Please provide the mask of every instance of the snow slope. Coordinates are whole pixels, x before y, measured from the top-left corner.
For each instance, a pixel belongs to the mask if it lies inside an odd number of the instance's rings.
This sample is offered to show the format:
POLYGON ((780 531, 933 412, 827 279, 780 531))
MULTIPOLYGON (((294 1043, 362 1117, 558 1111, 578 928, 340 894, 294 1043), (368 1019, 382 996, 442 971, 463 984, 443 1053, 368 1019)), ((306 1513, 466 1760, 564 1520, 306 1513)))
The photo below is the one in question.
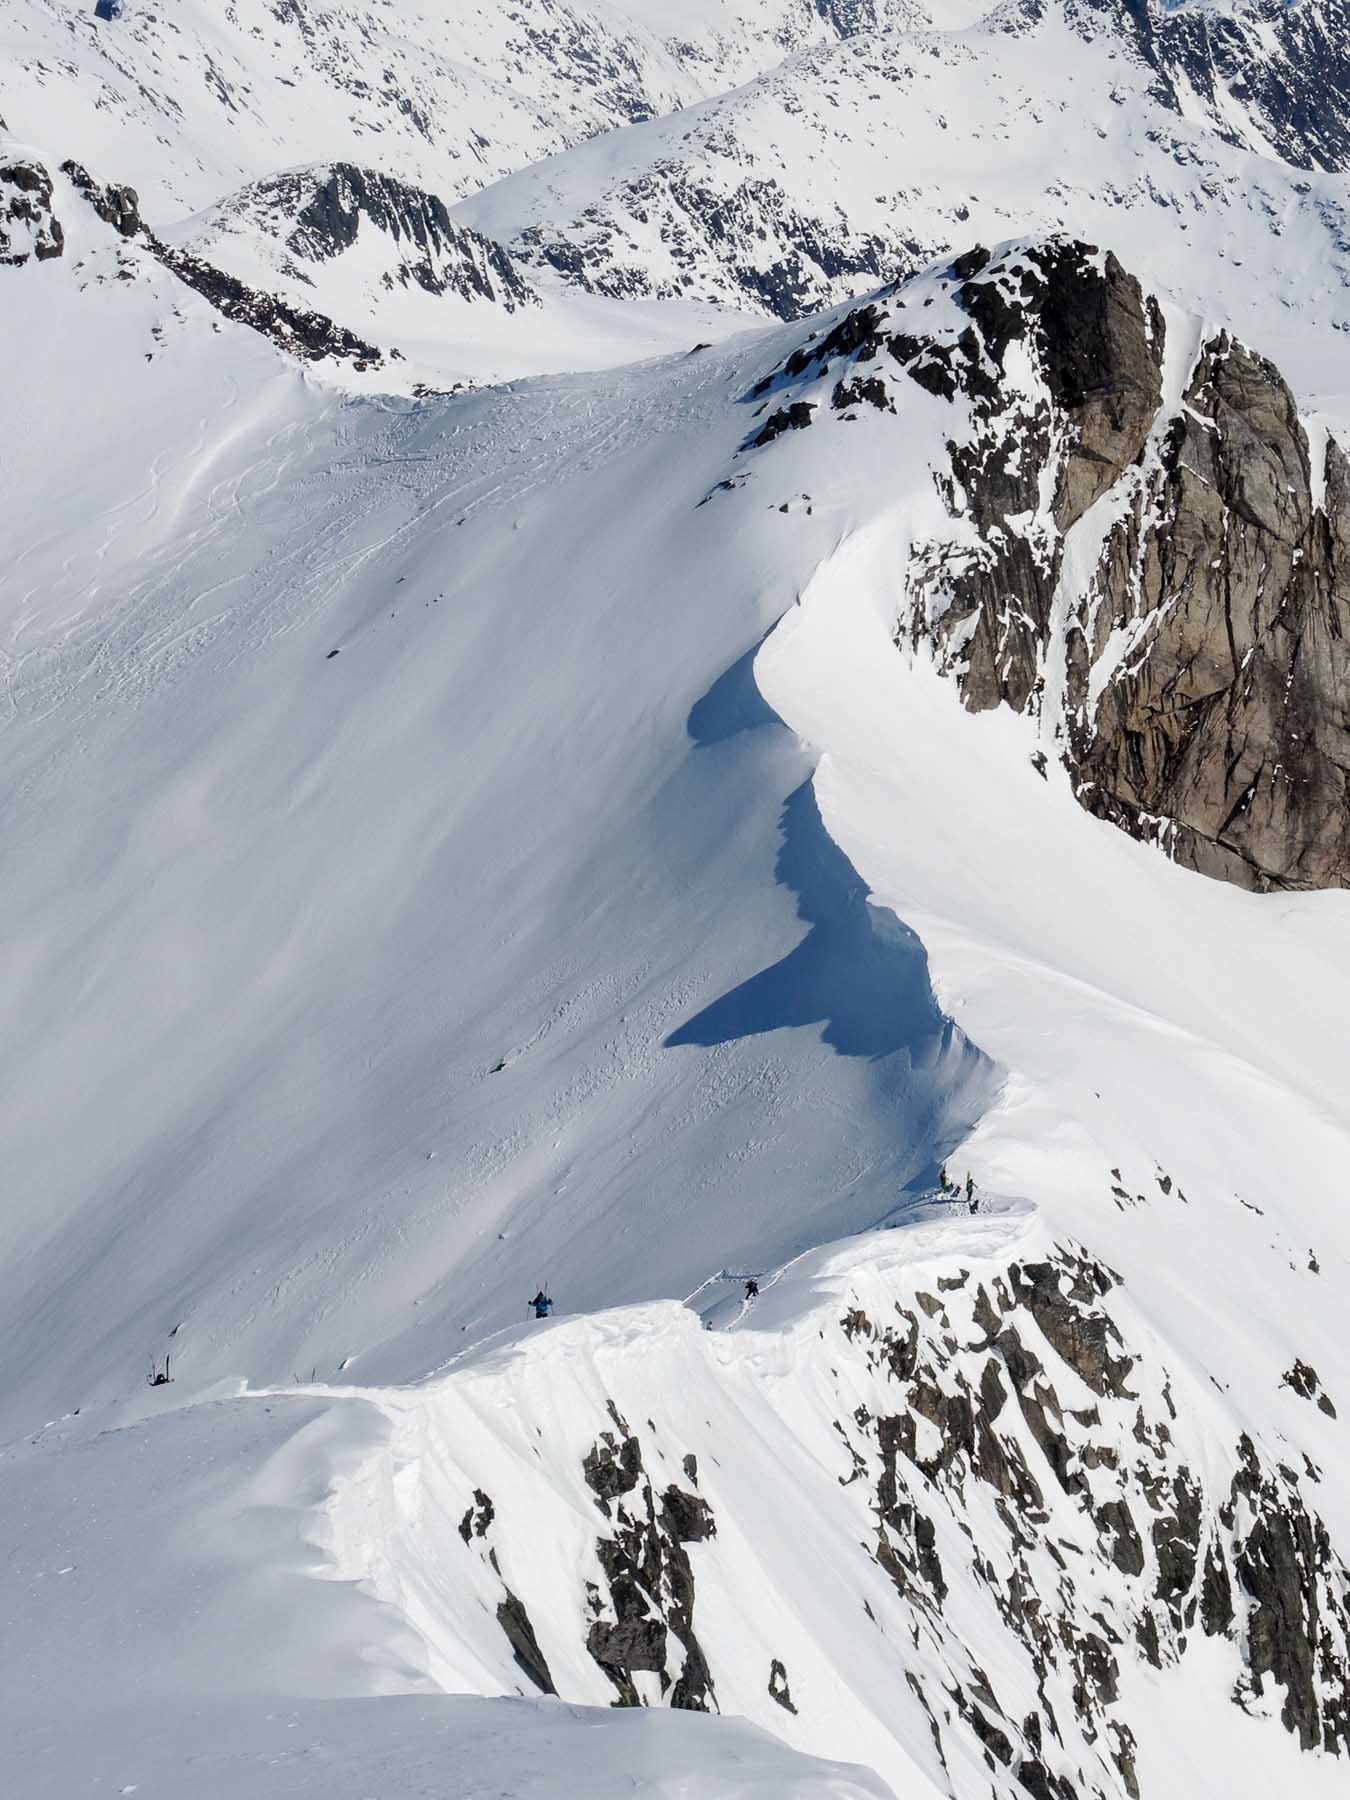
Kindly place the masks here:
MULTIPOLYGON (((776 1313, 775 1286, 731 1343, 676 1307, 531 1331, 410 1392, 370 1390, 325 1414, 334 1565, 393 1610, 355 1629, 390 1691, 519 1689, 493 1585, 517 1595, 565 1700, 601 1704, 611 1683, 585 1644, 584 1575, 598 1522, 576 1472, 613 1406, 642 1436, 652 1494, 694 1453, 718 1527, 694 1618, 716 1701, 833 1760, 861 1753, 894 1787, 978 1792, 980 1681, 1014 1722, 1035 1690, 1060 1721, 1054 1753, 1018 1734, 999 1782, 1032 1760, 1105 1795, 1196 1752, 1188 1719, 1228 1733, 1251 1609, 1191 1651, 1164 1606, 1162 1687, 1132 1650, 1107 1679, 1090 1617, 1139 1605, 1078 1487, 1047 1514, 1095 1571, 1087 1593, 1060 1590, 1074 1703, 1074 1720, 1001 1626, 962 1545, 996 1546, 974 1474, 917 1459, 907 1492, 932 1522, 944 1593, 928 1651, 879 1662, 801 1574, 801 1521, 814 1518, 896 1644, 924 1633, 858 1529, 887 1501, 885 1439, 853 1443, 867 1483, 835 1513, 847 1465, 820 1462, 844 1414, 881 1419, 896 1371, 869 1351, 896 1305, 918 1318, 914 1273, 887 1299, 889 1251, 951 1284, 983 1252, 1011 1285, 1071 1241, 1124 1277, 1120 1340, 1152 1369, 1145 1432, 1185 1395, 1163 1466, 1217 1520, 1233 1493, 1232 1567, 1281 1507, 1315 1507, 1334 1547, 1350 1533, 1340 1426, 1285 1378, 1303 1365, 1334 1386, 1350 1231, 1327 1174, 1345 1162, 1350 911, 1341 892, 1265 901, 1194 878, 1092 818, 1033 768, 1034 726, 1004 710, 972 719, 924 657, 895 648, 909 546, 944 511, 930 475, 946 458, 950 408, 930 393, 740 453, 755 412, 744 396, 801 338, 797 326, 604 377, 557 378, 426 404, 344 397, 301 381, 279 353, 203 308, 165 331, 158 264, 115 278, 126 249, 85 210, 65 256, 18 271, 34 313, 69 309, 60 349, 36 329, 14 414, 36 470, 77 440, 88 465, 59 529, 36 488, 5 545, 20 601, 8 619, 5 1151, 23 1183, 6 1215, 2 1284, 8 1435, 80 1409, 33 1451, 125 1416, 150 1359, 171 1355, 176 1401, 311 1375, 401 1383, 514 1320, 541 1279, 566 1313, 684 1293, 726 1325, 724 1271, 774 1272, 823 1240, 882 1224, 776 1313), (155 430, 166 478, 142 488, 113 448, 144 380, 161 380, 155 430), (925 1237, 941 1161, 1017 1207, 925 1237), (463 1507, 476 1543, 480 1488, 501 1513, 501 1553, 466 1586, 444 1559, 463 1507), (466 1407, 516 1419, 514 1447, 472 1446, 466 1407), (783 1471, 779 1548, 758 1542, 769 1466, 783 1471), (540 1480, 527 1480, 530 1419, 551 1439, 540 1480), (923 1713, 954 1680, 964 1699, 929 1729, 923 1713), (578 1360, 604 1373, 567 1402, 578 1360), (779 1660, 797 1714, 772 1695, 779 1660)), ((1250 1694, 1230 1791, 1324 1777, 1279 1722, 1280 1684, 1250 1694)), ((1061 1454, 1122 1472, 1124 1504, 1152 1507, 1148 1474, 1125 1473, 1132 1405, 1078 1396, 1065 1365, 1055 1404, 1106 1435, 1061 1454)), ((324 1659, 336 1640, 321 1611, 314 1642, 279 1643, 268 1693, 351 1694, 324 1659)), ((1015 1441, 1044 1498, 1066 1466, 1030 1412, 1015 1441)), ((154 1482, 176 1487, 182 1456, 155 1428, 142 1442, 154 1482)), ((975 1381, 977 1368, 936 1340, 932 1382, 975 1381)), ((1290 1717, 1334 1720, 1335 1668, 1290 1717)), ((1000 1582, 1051 1579, 1012 1538, 1000 1582)), ((276 1595, 229 1627, 249 1644, 276 1595)))
MULTIPOLYGON (((830 525, 822 514, 695 505, 723 474, 745 421, 734 401, 764 348, 508 389, 430 407, 328 398, 276 369, 231 416, 236 435, 214 470, 195 448, 203 411, 189 382, 167 393, 155 426, 172 480, 108 503, 99 484, 120 480, 107 343, 93 344, 99 387, 64 347, 30 361, 17 429, 42 468, 79 420, 93 483, 60 531, 38 506, 14 516, 8 555, 21 601, 7 635, 14 857, 7 1000, 24 1027, 6 1048, 6 1124, 33 1201, 10 1214, 4 1274, 6 1344, 23 1367, 5 1402, 15 1430, 124 1386, 174 1325, 183 1381, 237 1374, 268 1382, 354 1358, 404 1378, 512 1317, 545 1275, 574 1308, 691 1289, 722 1264, 770 1263, 894 1212, 984 1109, 994 1075, 933 1007, 922 950, 873 911, 819 823, 808 759, 756 698, 745 659, 791 597, 774 568, 807 568, 830 525), (47 1310, 97 1321, 93 1339, 31 1329, 47 1310), (284 426, 267 412, 268 391, 296 399, 284 426), (527 699, 503 713, 498 675, 527 699)), ((65 277, 50 263, 31 271, 37 303, 65 277)), ((140 288, 115 289, 133 327, 140 288)))
POLYGON ((7 1792, 33 1800, 60 1800, 85 1791, 227 1800, 243 1792, 262 1800, 320 1792, 334 1800, 366 1800, 374 1793, 451 1796, 586 1794, 596 1800, 678 1800, 693 1792, 737 1800, 880 1800, 887 1790, 867 1773, 798 1756, 742 1722, 667 1712, 647 1716, 549 1703, 445 1696, 417 1669, 418 1643, 376 1599, 335 1578, 313 1538, 328 1481, 379 1438, 379 1418, 364 1402, 324 1403, 285 1395, 269 1400, 215 1401, 65 1443, 6 1451, 0 1465, 8 1547, 0 1578, 10 1651, 2 1700, 7 1792))

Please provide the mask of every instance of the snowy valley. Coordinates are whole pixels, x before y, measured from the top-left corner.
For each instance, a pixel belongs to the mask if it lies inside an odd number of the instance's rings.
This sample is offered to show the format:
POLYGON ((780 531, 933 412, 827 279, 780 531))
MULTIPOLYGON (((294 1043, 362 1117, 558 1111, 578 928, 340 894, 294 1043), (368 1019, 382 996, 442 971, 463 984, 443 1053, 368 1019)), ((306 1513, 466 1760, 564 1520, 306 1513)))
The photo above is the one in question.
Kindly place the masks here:
POLYGON ((0 1260, 3 1790, 30 1800, 92 1795, 789 1800, 1138 1800, 1340 1794, 1350 1769, 1350 1209, 1350 16, 1337 0, 965 4, 965 0, 554 0, 81 7, 17 0, 0 25, 3 898, 0 1260))

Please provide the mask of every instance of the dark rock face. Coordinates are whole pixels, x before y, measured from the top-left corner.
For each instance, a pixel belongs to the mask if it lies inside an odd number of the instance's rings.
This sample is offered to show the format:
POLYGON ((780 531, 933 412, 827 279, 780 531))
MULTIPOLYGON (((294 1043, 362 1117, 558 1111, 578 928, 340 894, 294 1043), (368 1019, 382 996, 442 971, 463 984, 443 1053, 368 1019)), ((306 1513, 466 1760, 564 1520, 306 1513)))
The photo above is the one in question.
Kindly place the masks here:
POLYGON ((150 237, 150 248, 170 271, 209 302, 221 315, 255 330, 301 360, 317 361, 329 358, 350 362, 358 371, 380 366, 385 358, 380 350, 320 312, 297 308, 277 296, 258 290, 186 251, 150 237))
POLYGON ((1252 1517, 1234 1560, 1238 1584, 1254 1603, 1248 1625, 1248 1661, 1254 1694, 1260 1696, 1268 1677, 1283 1691, 1281 1716, 1286 1727, 1297 1734, 1302 1747, 1350 1752, 1350 1662, 1344 1637, 1346 1572, 1335 1556, 1323 1522, 1307 1510, 1295 1485, 1264 1470, 1251 1439, 1244 1436, 1240 1445, 1242 1463, 1234 1479, 1229 1505, 1230 1517, 1252 1517))
POLYGON ((786 431, 803 429, 810 425, 814 408, 807 402, 796 402, 769 415, 764 425, 748 441, 748 447, 760 447, 773 441, 786 431))
POLYGON ((1190 380, 1186 408, 1169 430, 1158 471, 1104 549, 1109 603, 1126 624, 1143 621, 1145 651, 1111 680, 1075 754, 1083 798, 1092 811, 1144 836, 1148 818, 1172 820, 1169 849, 1190 866, 1258 890, 1350 885, 1350 485, 1345 458, 1333 440, 1325 452, 1323 506, 1313 505, 1314 470, 1292 395, 1272 365, 1224 336, 1205 346, 1190 380), (1122 572, 1125 558, 1139 549, 1138 577, 1127 585, 1122 572), (1154 507, 1161 511, 1162 526, 1145 523, 1154 507))
POLYGON ((532 1624, 524 1607, 517 1597, 507 1588, 504 1599, 497 1606, 497 1619, 511 1646, 516 1664, 540 1692, 549 1695, 557 1693, 547 1662, 539 1648, 532 1624))
POLYGON ((41 261, 59 257, 64 250, 64 231, 52 208, 52 183, 47 171, 38 163, 16 160, 0 165, 0 266, 19 267, 31 259, 41 261))
POLYGON ((458 1532, 465 1545, 475 1550, 491 1569, 494 1583, 501 1590, 496 1609, 496 1619, 511 1649, 513 1661, 536 1690, 553 1696, 557 1692, 546 1658, 541 1650, 528 1612, 523 1602, 502 1579, 495 1549, 486 1543, 496 1523, 496 1510, 491 1497, 481 1489, 474 1489, 472 1501, 459 1523, 458 1532))
MULTIPOLYGON (((1142 1661, 1170 1672, 1199 1634, 1226 1640, 1238 1678, 1231 1700, 1311 1750, 1350 1755, 1350 1576, 1310 1498, 1315 1471, 1300 1475, 1246 1436, 1224 1449, 1209 1413, 1192 1414, 1139 1324, 1120 1276, 1079 1246, 1062 1243, 943 1276, 921 1268, 881 1298, 871 1281, 822 1326, 785 1420, 808 1446, 813 1478, 802 1544, 846 1542, 860 1553, 841 1595, 898 1693, 921 1708, 951 1791, 969 1791, 951 1776, 974 1758, 989 1774, 979 1791, 1067 1800, 1140 1800, 1129 1672, 1142 1661), (799 1400, 810 1390, 837 1410, 804 1419, 799 1400)), ((698 1485, 699 1471, 726 1470, 723 1440, 710 1426, 695 1455, 649 1420, 640 1439, 611 1398, 574 1451, 597 1529, 589 1579, 541 1570, 536 1545, 524 1562, 534 1586, 508 1581, 511 1545, 489 1493, 465 1483, 462 1519, 446 1554, 469 1559, 523 1681, 547 1693, 554 1682, 526 1608, 585 1649, 619 1704, 718 1709, 713 1667, 758 1668, 757 1688, 808 1726, 832 1703, 829 1683, 790 1678, 784 1647, 765 1634, 781 1596, 696 1618, 697 1546, 719 1537, 719 1519, 698 1485)), ((717 1495, 723 1537, 755 1546, 765 1518, 788 1497, 732 1486, 717 1495)), ((1290 1386, 1314 1397, 1321 1382, 1299 1361, 1290 1386)))
POLYGON ((465 1511, 458 1528, 463 1541, 468 1545, 474 1537, 484 1538, 495 1519, 495 1509, 489 1496, 480 1489, 474 1489, 473 1504, 465 1511))
POLYGON ((1328 1394, 1319 1390, 1321 1386, 1320 1379, 1315 1369, 1299 1359, 1282 1378, 1282 1384, 1288 1386, 1303 1399, 1315 1400, 1319 1409, 1334 1420, 1338 1415, 1335 1406, 1328 1394))
POLYGON ((785 1710, 795 1715, 798 1711, 792 1701, 786 1668, 780 1660, 776 1658, 771 1661, 768 1690, 771 1697, 785 1710))
MULTIPOLYGON (((829 377, 833 404, 905 411, 903 374, 932 397, 969 403, 933 476, 959 530, 915 545, 910 570, 910 611, 896 637, 930 642, 972 711, 1005 704, 1036 718, 1085 807, 1196 870, 1260 891, 1350 885, 1350 466, 1334 440, 1314 456, 1289 389, 1270 363, 1222 334, 1200 348, 1179 409, 1163 410, 1164 323, 1158 307, 1110 254, 1053 239, 991 257, 978 248, 950 263, 938 286, 960 322, 922 335, 895 329, 885 296, 851 312, 818 342, 811 338, 752 392, 804 389, 829 377), (1066 538, 1077 530, 1096 563, 1088 582, 1065 562, 1066 538)), ((746 449, 829 413, 788 392, 746 449)))
POLYGON ((1029 1794, 1139 1794, 1131 1724, 1120 1712, 1121 1664, 1131 1644, 1157 1668, 1181 1659, 1193 1629, 1233 1640, 1249 1673, 1232 1697, 1241 1706, 1257 1706, 1268 1687, 1285 1727, 1307 1748, 1350 1750, 1350 1612, 1346 1571, 1293 1472, 1270 1463, 1246 1437, 1236 1446, 1231 1490, 1207 1491, 1173 1445, 1170 1380, 1128 1349, 1110 1303, 1119 1279, 1087 1254, 1063 1245, 1046 1261, 1013 1264, 958 1298, 902 1316, 903 1331, 854 1309, 839 1322, 845 1338, 897 1384, 901 1405, 893 1415, 858 1412, 844 1437, 851 1468, 840 1483, 873 1482, 876 1560, 922 1619, 939 1617, 946 1589, 929 1514, 949 1506, 958 1515, 983 1516, 979 1489, 993 1490, 996 1519, 971 1538, 972 1569, 995 1598, 1010 1637, 1030 1660, 1040 1695, 1039 1709, 1019 1719, 976 1665, 944 1682, 945 1693, 995 1769, 1015 1764, 1029 1794), (1131 1579, 1110 1618, 1095 1609, 1090 1569, 1060 1556, 1066 1504, 1092 1523, 1096 1556, 1131 1579), (1066 1743, 1065 1690, 1077 1724, 1103 1754, 1113 1778, 1064 1787, 1046 1768, 1043 1746, 1066 1743), (1028 1460, 1025 1430, 1064 1498, 1046 1503, 1028 1460), (1060 1399, 1077 1384, 1101 1399, 1089 1408, 1060 1399), (1049 1550, 1060 1571, 1057 1583, 1037 1575, 1037 1559, 1049 1550))
POLYGON ((610 1404, 616 1432, 604 1431, 583 1460, 582 1471, 601 1511, 615 1524, 612 1535, 598 1539, 596 1549, 608 1591, 607 1605, 596 1586, 589 1589, 587 1649, 617 1690, 619 1705, 643 1704, 632 1676, 643 1671, 657 1675, 662 1697, 671 1708, 702 1711, 717 1710, 712 1675, 694 1629, 695 1576, 684 1545, 714 1537, 717 1526, 706 1500, 669 1483, 659 1498, 643 1464, 640 1443, 610 1404))
POLYGON ((856 289, 922 265, 922 249, 841 228, 839 220, 809 216, 796 207, 783 185, 771 176, 748 176, 724 191, 678 160, 661 158, 641 175, 621 184, 560 231, 549 225, 531 225, 511 242, 526 261, 546 264, 585 290, 615 298, 675 298, 687 295, 698 283, 703 262, 712 250, 737 292, 762 312, 783 319, 800 318, 832 283, 846 277, 856 289), (646 258, 634 255, 628 220, 664 219, 662 234, 674 271, 655 280, 646 258), (763 247, 767 237, 782 243, 782 253, 768 260, 763 247))
POLYGON ((1225 99, 1234 96, 1263 139, 1286 161, 1299 168, 1344 169, 1350 161, 1350 9, 1343 0, 1327 0, 1315 7, 1290 7, 1281 0, 1258 0, 1234 15, 1203 9, 1171 10, 1157 0, 1067 0, 1066 15, 1086 38, 1109 35, 1152 74, 1151 93, 1167 109, 1181 113, 1187 89, 1235 143, 1233 124, 1225 124, 1225 99))
POLYGON ((142 232, 143 227, 139 212, 139 200, 136 191, 128 186, 112 184, 101 186, 95 182, 83 165, 69 159, 61 165, 62 172, 88 201, 98 215, 124 238, 134 238, 142 232))
POLYGON ((128 187, 99 185, 82 166, 70 161, 62 169, 97 214, 125 238, 135 240, 171 272, 227 318, 258 331, 288 353, 310 362, 330 358, 351 362, 358 371, 381 366, 385 358, 381 351, 323 314, 292 306, 277 296, 256 289, 185 250, 163 243, 140 218, 136 192, 128 187))
POLYGON ((319 262, 338 256, 353 245, 363 224, 386 235, 398 249, 398 268, 387 280, 416 285, 432 295, 451 294, 494 302, 508 312, 539 303, 539 295, 521 277, 509 253, 492 239, 454 223, 442 199, 382 173, 341 162, 317 174, 306 171, 283 174, 247 190, 247 206, 255 215, 293 221, 285 245, 300 261, 319 262))

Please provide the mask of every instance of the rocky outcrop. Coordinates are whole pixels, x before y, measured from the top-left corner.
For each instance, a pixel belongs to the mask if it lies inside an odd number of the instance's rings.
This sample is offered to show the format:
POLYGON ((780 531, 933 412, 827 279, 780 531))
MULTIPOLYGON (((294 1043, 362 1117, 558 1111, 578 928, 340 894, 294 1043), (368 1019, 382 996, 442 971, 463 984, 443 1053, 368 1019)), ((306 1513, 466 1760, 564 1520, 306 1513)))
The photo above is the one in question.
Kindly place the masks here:
POLYGON ((1226 280, 1233 239, 1217 255, 1185 235, 1194 213, 1230 220, 1234 235, 1263 246, 1244 250, 1243 286, 1258 282, 1288 305, 1303 300, 1281 264, 1294 234, 1320 240, 1339 272, 1345 260, 1346 213, 1335 185, 1302 179, 1303 174, 1350 168, 1350 0, 1245 0, 1241 6, 1172 5, 1166 0, 1003 0, 963 32, 933 31, 919 9, 892 13, 894 29, 840 32, 842 41, 797 56, 728 92, 717 105, 688 110, 679 131, 640 125, 602 168, 584 151, 559 159, 557 180, 514 194, 490 216, 524 262, 546 264, 590 291, 626 298, 686 297, 794 319, 961 248, 975 230, 999 239, 1021 229, 1095 231, 1114 208, 1133 214, 1132 241, 1153 227, 1191 273, 1209 258, 1208 280, 1226 280), (1001 153, 1047 105, 1057 116, 1054 180, 1026 180, 1022 157, 1001 153), (1098 134, 1110 117, 1134 120, 1116 166, 1099 161, 1098 134), (948 146, 962 141, 959 177, 948 146))
POLYGON ((1104 545, 1098 594, 1079 612, 1085 641, 1103 646, 1111 631, 1138 631, 1138 648, 1103 687, 1094 717, 1087 708, 1090 671, 1079 665, 1070 753, 1084 803, 1137 835, 1150 836, 1165 819, 1169 851, 1193 867, 1254 888, 1350 885, 1350 484, 1345 457, 1333 439, 1316 471, 1293 398, 1274 366, 1225 336, 1206 344, 1190 378, 1183 409, 1169 424, 1155 468, 1104 545))
MULTIPOLYGON (((1109 1306, 1120 1279, 1087 1254, 1067 1246, 1045 1261, 1012 1264, 988 1281, 967 1280, 940 1298, 921 1293, 899 1326, 854 1310, 841 1321, 843 1332, 896 1387, 895 1414, 857 1413, 844 1435, 852 1469, 839 1479, 874 1484, 877 1562, 924 1614, 940 1611, 947 1589, 929 1516, 940 1506, 986 1518, 971 1547, 976 1574, 994 1596, 1007 1629, 1029 1657, 1040 1694, 1039 1711, 1019 1719, 986 1681, 956 1689, 957 1709, 997 1763, 1017 1761, 1030 1792, 1059 1792, 1041 1758, 1048 1743, 1064 1745, 1071 1716, 1099 1746, 1123 1793, 1136 1794, 1130 1725, 1119 1709, 1121 1664, 1132 1653, 1160 1667, 1180 1660, 1193 1631, 1234 1641, 1247 1671, 1233 1698, 1254 1711, 1269 1697, 1304 1748, 1349 1751, 1350 1625, 1345 1568, 1293 1471, 1265 1460, 1245 1435, 1234 1447, 1228 1491, 1209 1489, 1177 1448, 1178 1412, 1166 1374, 1130 1347, 1109 1306), (1131 1578, 1129 1609, 1109 1618, 1095 1609, 1093 1557, 1131 1578), (1077 1511, 1094 1545, 1085 1564, 1064 1521, 1077 1511), (990 1512, 975 1498, 983 1487, 993 1499, 990 1512), (1046 1583, 1045 1554, 1058 1573, 1046 1583)), ((1095 1782, 1080 1792, 1113 1791, 1095 1782)))
POLYGON ((953 528, 915 544, 909 574, 910 606, 897 637, 931 644, 973 711, 1004 704, 1035 716, 1084 806, 1195 869, 1257 890, 1350 885, 1350 465, 1334 440, 1314 454, 1287 385, 1269 362, 1222 333, 1200 347, 1179 405, 1163 407, 1165 332, 1161 311, 1112 255, 1056 239, 991 255, 978 249, 955 259, 912 305, 903 287, 854 310, 818 342, 810 339, 755 390, 779 402, 746 449, 824 414, 804 390, 827 392, 845 422, 862 405, 905 412, 903 375, 931 396, 958 403, 935 476, 953 528), (941 298, 947 323, 911 328, 941 298))
POLYGON ((618 1433, 604 1431, 582 1463, 586 1480, 613 1531, 597 1538, 596 1550, 608 1595, 595 1582, 587 1585, 588 1651, 615 1687, 619 1705, 644 1704, 633 1677, 642 1671, 656 1676, 661 1698, 675 1710, 717 1710, 711 1672, 694 1629, 695 1578, 685 1546, 715 1536, 716 1524, 705 1500, 670 1483, 659 1496, 644 1467, 639 1442, 613 1408, 610 1413, 618 1433))
POLYGON ((68 160, 61 165, 62 172, 102 219, 123 237, 129 239, 141 235, 144 229, 139 210, 139 199, 136 190, 128 186, 115 184, 101 185, 95 181, 84 166, 72 160, 68 160))
POLYGON ((825 294, 853 291, 917 266, 925 259, 921 247, 846 228, 840 217, 821 216, 796 203, 784 182, 772 174, 746 176, 725 187, 678 160, 662 158, 568 222, 544 221, 526 226, 511 244, 527 262, 547 265, 586 291, 619 299, 684 298, 716 285, 720 299, 785 319, 800 317, 825 294), (638 230, 659 219, 664 268, 657 273, 637 239, 638 230))
POLYGON ((379 367, 385 358, 382 351, 324 314, 294 306, 278 296, 254 288, 225 271, 177 247, 152 238, 151 247, 162 263, 224 316, 257 331, 291 355, 310 362, 330 359, 349 362, 357 372, 379 367))
POLYGON ((64 246, 64 229, 54 214, 52 183, 47 171, 38 163, 16 159, 0 164, 0 266, 19 267, 30 260, 43 261, 61 256, 64 246))
POLYGON ((180 247, 163 242, 140 217, 137 192, 127 186, 99 184, 79 163, 66 161, 61 170, 101 219, 126 239, 136 241, 185 285, 189 286, 225 317, 259 332, 289 354, 310 362, 328 359, 349 362, 358 372, 380 367, 385 353, 324 314, 295 306, 276 295, 255 288, 180 247))
MULTIPOLYGON (((788 1478, 774 1487, 775 1459, 741 1464, 737 1446, 697 1408, 677 1432, 657 1411, 638 1434, 603 1388, 592 1389, 593 1436, 571 1440, 563 1527, 570 1549, 556 1560, 514 1536, 541 1515, 512 1495, 512 1528, 465 1467, 461 1523, 444 1550, 451 1589, 460 1557, 475 1561, 476 1607, 493 1608, 522 1682, 578 1699, 579 1667, 599 1669, 616 1703, 716 1710, 719 1690, 746 1680, 805 1731, 829 1716, 838 1695, 826 1648, 801 1634, 823 1554, 841 1607, 857 1609, 832 1653, 863 1656, 871 1682, 892 1682, 897 1710, 917 1705, 951 1791, 1065 1800, 1148 1800, 1135 1752, 1148 1724, 1131 1711, 1144 1664, 1180 1688, 1226 1665, 1239 1674, 1227 1697, 1305 1750, 1350 1755, 1350 1575, 1314 1502, 1319 1475, 1239 1430, 1194 1378, 1174 1381, 1118 1274, 1077 1244, 1061 1243, 959 1266, 917 1262, 888 1284, 869 1269, 805 1335, 778 1426, 759 1421, 769 1446, 786 1423, 812 1470, 807 1504, 788 1478), (775 1556, 784 1541, 801 1544, 804 1580, 775 1556), (1205 1638, 1230 1647, 1225 1659, 1192 1655, 1205 1638)), ((1295 1392, 1319 1391, 1312 1368, 1299 1359, 1289 1373, 1295 1392)))
MULTIPOLYGON (((1344 0, 1321 0, 1317 6, 1286 5, 1285 0, 1249 0, 1242 8, 1168 7, 1163 0, 1066 0, 1065 14, 1086 39, 1108 34, 1151 73, 1153 97, 1178 115, 1198 104, 1233 141, 1271 148, 1296 168, 1338 170, 1350 166, 1350 9, 1344 0), (1243 114, 1250 123, 1251 136, 1239 135, 1243 114)), ((1041 12, 1040 0, 1033 0, 1027 11, 1041 12)))
POLYGON ((288 273, 308 282, 304 265, 329 261, 351 249, 361 231, 381 233, 390 243, 390 263, 382 278, 388 285, 417 286, 429 294, 490 302, 509 312, 540 303, 535 289, 522 278, 510 254, 494 240, 452 221, 443 199, 380 172, 344 162, 286 173, 253 185, 217 211, 213 228, 228 230, 237 218, 268 234, 281 234, 292 261, 288 273))

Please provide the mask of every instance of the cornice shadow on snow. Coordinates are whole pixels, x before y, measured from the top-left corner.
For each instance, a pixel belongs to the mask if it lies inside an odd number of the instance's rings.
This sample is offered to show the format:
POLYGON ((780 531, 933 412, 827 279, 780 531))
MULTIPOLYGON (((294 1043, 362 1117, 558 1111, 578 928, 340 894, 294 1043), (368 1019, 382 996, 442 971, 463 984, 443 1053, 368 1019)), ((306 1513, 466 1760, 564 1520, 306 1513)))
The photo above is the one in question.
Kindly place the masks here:
MULTIPOLYGON (((955 1028, 938 1007, 931 988, 926 953, 918 937, 888 910, 868 905, 866 888, 824 827, 810 780, 787 797, 780 822, 782 844, 774 867, 777 879, 796 894, 798 916, 812 928, 789 954, 719 998, 668 1036, 665 1047, 711 1046, 788 1027, 824 1023, 823 1041, 842 1055, 878 1060, 904 1050, 913 1063, 936 1061, 948 1047, 955 1028)), ((706 702, 742 667, 738 662, 706 697, 706 702)))
POLYGON ((723 673, 690 710, 686 723, 687 734, 699 746, 715 745, 743 732, 765 725, 782 723, 777 713, 767 704, 754 678, 753 664, 765 639, 775 627, 771 625, 761 639, 723 673))

